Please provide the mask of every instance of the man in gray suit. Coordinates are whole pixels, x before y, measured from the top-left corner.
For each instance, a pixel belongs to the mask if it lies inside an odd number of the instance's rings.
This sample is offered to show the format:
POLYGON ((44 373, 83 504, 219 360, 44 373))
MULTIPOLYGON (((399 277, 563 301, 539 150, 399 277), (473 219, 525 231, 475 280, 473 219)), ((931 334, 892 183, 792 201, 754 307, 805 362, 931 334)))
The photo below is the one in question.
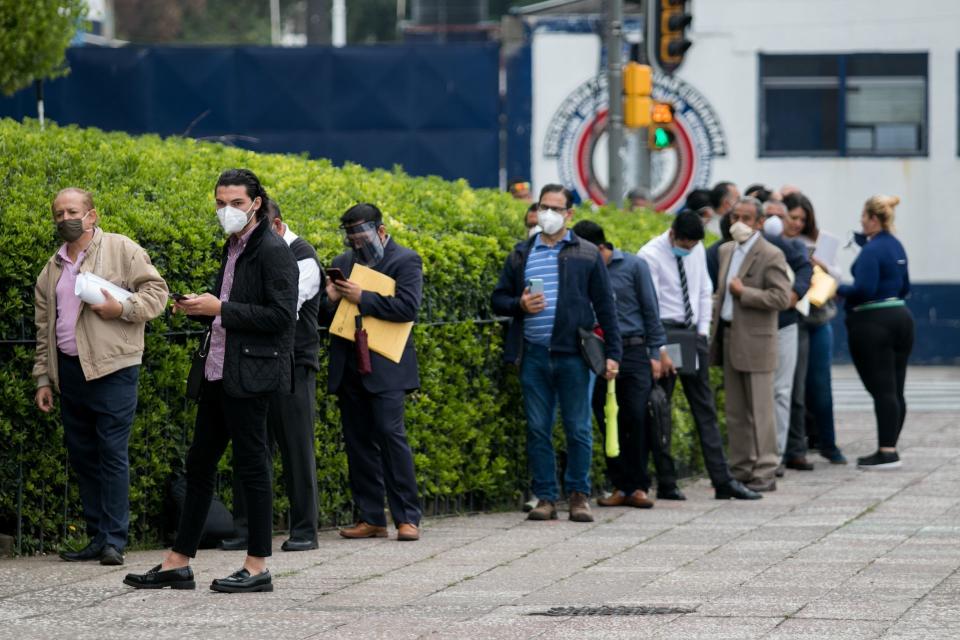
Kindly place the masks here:
POLYGON ((712 363, 723 366, 731 470, 735 478, 754 491, 776 491, 775 472, 779 462, 774 411, 774 373, 777 367, 777 313, 790 305, 791 274, 783 252, 762 238, 762 204, 754 198, 740 198, 729 215, 733 240, 720 246, 718 284, 713 313, 712 363))

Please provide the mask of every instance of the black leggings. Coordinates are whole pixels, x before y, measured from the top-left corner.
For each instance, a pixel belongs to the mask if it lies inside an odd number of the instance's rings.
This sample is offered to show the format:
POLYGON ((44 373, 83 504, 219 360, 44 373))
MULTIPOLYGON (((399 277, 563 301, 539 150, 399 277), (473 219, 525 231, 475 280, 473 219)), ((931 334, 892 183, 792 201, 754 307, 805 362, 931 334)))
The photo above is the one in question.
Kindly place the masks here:
POLYGON ((914 322, 911 314, 905 306, 848 312, 846 319, 850 352, 857 371, 865 387, 873 398, 877 423, 879 447, 895 447, 906 416, 904 391, 907 363, 914 342, 914 322))

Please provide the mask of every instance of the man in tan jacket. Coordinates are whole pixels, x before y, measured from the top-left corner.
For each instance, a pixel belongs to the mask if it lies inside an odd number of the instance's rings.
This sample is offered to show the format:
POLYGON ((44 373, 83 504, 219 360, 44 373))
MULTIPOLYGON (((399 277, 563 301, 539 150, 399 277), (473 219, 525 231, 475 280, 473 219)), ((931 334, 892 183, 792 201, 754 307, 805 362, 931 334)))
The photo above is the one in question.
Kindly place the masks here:
POLYGON ((52 204, 53 219, 63 244, 49 260, 38 277, 35 291, 36 353, 33 375, 37 384, 35 400, 40 411, 51 412, 55 392, 59 393, 65 443, 71 465, 77 476, 89 544, 80 551, 61 551, 61 558, 68 561, 97 560, 106 565, 122 565, 129 521, 129 477, 128 442, 136 409, 139 367, 144 349, 144 323, 162 313, 167 299, 167 286, 142 248, 123 235, 104 233, 97 225, 98 215, 89 192, 70 187, 58 193, 52 204), (97 304, 84 303, 76 293, 77 277, 83 273, 95 274, 133 294, 121 302, 104 289, 99 289, 104 301, 97 304))
POLYGON ((777 365, 777 313, 789 307, 792 275, 782 251, 762 238, 762 204, 754 198, 741 198, 730 213, 730 231, 735 241, 722 245, 719 250, 719 276, 713 315, 712 363, 723 367, 731 471, 735 478, 754 491, 776 491, 775 472, 779 462, 774 409, 774 375, 777 365))

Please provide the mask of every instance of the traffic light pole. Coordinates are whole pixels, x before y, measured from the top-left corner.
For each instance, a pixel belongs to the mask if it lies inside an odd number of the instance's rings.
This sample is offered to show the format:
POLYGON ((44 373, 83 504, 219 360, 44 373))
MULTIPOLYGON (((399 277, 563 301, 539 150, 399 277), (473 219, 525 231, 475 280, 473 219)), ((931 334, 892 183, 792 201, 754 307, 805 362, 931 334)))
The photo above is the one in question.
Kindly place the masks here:
POLYGON ((610 0, 606 3, 608 10, 607 16, 606 43, 608 66, 607 74, 609 98, 608 123, 608 165, 609 175, 607 193, 607 201, 619 207, 624 201, 623 162, 622 152, 624 144, 622 53, 623 0, 610 0))
MULTIPOLYGON (((652 204, 653 200, 651 166, 651 151, 649 147, 649 128, 640 128, 637 132, 638 173, 637 180, 638 187, 646 192, 652 204)), ((649 64, 647 56, 648 40, 652 35, 651 21, 650 0, 644 0, 645 31, 642 46, 636 47, 640 64, 649 64)))

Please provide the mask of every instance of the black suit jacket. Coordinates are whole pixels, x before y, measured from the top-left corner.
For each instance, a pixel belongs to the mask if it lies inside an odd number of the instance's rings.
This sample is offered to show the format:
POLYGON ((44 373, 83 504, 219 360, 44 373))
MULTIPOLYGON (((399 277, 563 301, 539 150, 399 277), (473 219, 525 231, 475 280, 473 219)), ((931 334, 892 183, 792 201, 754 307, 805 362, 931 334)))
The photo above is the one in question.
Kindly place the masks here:
MULTIPOLYGON (((369 291, 363 292, 359 307, 362 315, 392 322, 406 322, 415 321, 422 298, 423 279, 421 258, 417 253, 396 243, 393 239, 389 239, 385 247, 383 259, 372 269, 396 280, 395 296, 385 296, 369 291)), ((411 332, 399 364, 394 362, 370 350, 372 373, 361 377, 364 388, 371 393, 400 390, 410 392, 420 387, 416 353, 411 332)), ((328 388, 329 393, 336 393, 341 385, 345 370, 349 368, 355 371, 355 343, 331 334, 329 353, 328 388)), ((355 262, 353 251, 349 250, 333 260, 332 266, 340 268, 349 279, 355 262)), ((330 302, 324 290, 321 308, 321 321, 329 327, 338 304, 330 302)))

